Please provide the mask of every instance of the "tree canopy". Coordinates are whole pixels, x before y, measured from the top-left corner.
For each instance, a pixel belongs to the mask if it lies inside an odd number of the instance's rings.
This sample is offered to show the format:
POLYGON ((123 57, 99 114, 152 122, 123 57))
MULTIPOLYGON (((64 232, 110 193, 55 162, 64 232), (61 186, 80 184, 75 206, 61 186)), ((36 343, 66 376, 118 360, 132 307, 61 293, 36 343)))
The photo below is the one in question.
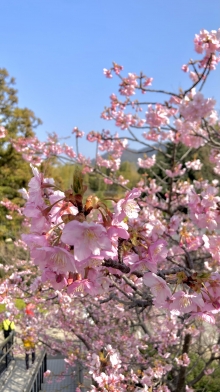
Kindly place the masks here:
MULTIPOLYGON (((20 326, 28 314, 39 340, 53 352, 62 352, 69 366, 81 360, 91 376, 90 392, 188 392, 205 390, 204 383, 209 379, 209 387, 216 391, 213 374, 219 374, 217 370, 220 358, 219 336, 220 326, 220 186, 217 175, 220 169, 220 145, 219 120, 214 98, 206 98, 201 91, 220 59, 220 31, 202 31, 194 38, 195 50, 202 57, 182 65, 182 71, 188 73, 190 81, 187 89, 174 92, 149 88, 154 79, 141 73, 137 75, 133 73, 123 76, 123 67, 115 63, 103 72, 107 78, 119 77, 119 96, 110 95, 110 107, 105 107, 102 117, 128 133, 127 138, 103 129, 102 133, 91 131, 86 139, 97 144, 97 154, 95 164, 87 157, 59 142, 56 135, 50 136, 47 142, 42 143, 31 137, 18 137, 12 144, 31 163, 33 175, 28 184, 28 190, 23 192, 26 202, 22 213, 29 223, 29 232, 22 233, 21 247, 30 249, 31 260, 16 260, 16 266, 1 266, 6 274, 0 285, 2 304, 11 311, 20 326), (75 166, 72 182, 64 189, 33 164, 58 155, 71 160, 75 166), (120 166, 122 153, 127 148, 128 140, 140 143, 156 154, 137 159, 139 167, 151 171, 153 176, 145 175, 134 177, 135 186, 125 177, 132 167, 127 164, 120 166), (123 192, 117 196, 100 194, 99 183, 116 191, 120 185, 123 192), (49 327, 62 330, 65 338, 60 342, 48 336, 49 327), (26 303, 26 313, 18 312, 15 302, 17 297, 26 303), (143 100, 143 94, 150 95, 158 92, 159 100, 143 100), (206 153, 211 164, 208 177, 201 167, 206 165, 206 153), (49 326, 46 331, 42 331, 41 324, 49 326), (203 163, 198 155, 204 152, 203 163), (79 351, 79 341, 84 348, 79 351), (88 190, 89 176, 92 181, 88 190), (100 155, 105 150, 108 156, 100 155), (158 158, 159 152, 164 158, 158 158)), ((77 140, 84 135, 76 126, 73 131, 77 140)), ((7 205, 9 211, 14 207, 7 205)))
POLYGON ((33 112, 26 108, 21 109, 18 105, 18 100, 17 91, 14 87, 15 83, 15 78, 10 78, 6 69, 0 69, 0 126, 5 129, 5 136, 0 138, 0 200, 4 203, 8 200, 18 206, 13 210, 18 212, 8 215, 7 210, 3 204, 0 204, 0 217, 1 221, 0 230, 0 239, 12 238, 15 239, 18 235, 22 218, 18 211, 20 206, 23 205, 24 200, 18 192, 19 189, 27 186, 31 173, 29 165, 22 157, 22 154, 15 149, 12 142, 21 136, 25 138, 34 137, 34 129, 41 123, 40 119, 36 118, 33 112))

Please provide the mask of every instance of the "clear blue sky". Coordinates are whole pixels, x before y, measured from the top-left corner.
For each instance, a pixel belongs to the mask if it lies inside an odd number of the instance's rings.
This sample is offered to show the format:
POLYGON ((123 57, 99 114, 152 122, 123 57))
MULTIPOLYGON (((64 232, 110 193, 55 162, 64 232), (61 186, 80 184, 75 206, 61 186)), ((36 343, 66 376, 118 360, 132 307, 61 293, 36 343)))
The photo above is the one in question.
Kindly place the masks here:
MULTIPOLYGON (((179 87, 187 87, 188 76, 181 71, 182 64, 197 56, 193 49, 194 35, 204 28, 208 30, 220 28, 220 0, 113 0, 109 1, 97 0, 0 0, 1 24, 1 58, 0 67, 5 67, 11 75, 16 78, 20 107, 29 107, 44 123, 38 128, 37 134, 42 141, 46 138, 46 132, 55 132, 62 136, 67 136, 75 125, 84 131, 108 129, 115 129, 113 124, 100 119, 100 113, 109 102, 109 95, 113 92, 117 93, 117 80, 107 80, 103 75, 103 68, 109 68, 114 61, 124 66, 125 72, 143 72, 154 79, 153 87, 177 91, 179 87)), ((217 100, 217 110, 220 106, 220 64, 218 70, 213 72, 204 90, 205 95, 213 97, 217 100)), ((80 143, 83 154, 94 155, 93 146, 80 143)))

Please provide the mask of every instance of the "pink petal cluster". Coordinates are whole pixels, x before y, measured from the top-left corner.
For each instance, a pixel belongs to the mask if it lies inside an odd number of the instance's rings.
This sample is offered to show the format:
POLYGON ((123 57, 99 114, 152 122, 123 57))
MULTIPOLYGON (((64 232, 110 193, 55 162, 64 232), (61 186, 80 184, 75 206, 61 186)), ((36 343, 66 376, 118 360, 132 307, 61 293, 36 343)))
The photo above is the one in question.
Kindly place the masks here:
POLYGON ((61 237, 61 241, 74 247, 74 256, 76 260, 81 261, 89 257, 100 255, 102 250, 111 250, 111 243, 108 237, 106 229, 102 226, 95 223, 82 222, 82 223, 75 220, 66 224, 61 237))

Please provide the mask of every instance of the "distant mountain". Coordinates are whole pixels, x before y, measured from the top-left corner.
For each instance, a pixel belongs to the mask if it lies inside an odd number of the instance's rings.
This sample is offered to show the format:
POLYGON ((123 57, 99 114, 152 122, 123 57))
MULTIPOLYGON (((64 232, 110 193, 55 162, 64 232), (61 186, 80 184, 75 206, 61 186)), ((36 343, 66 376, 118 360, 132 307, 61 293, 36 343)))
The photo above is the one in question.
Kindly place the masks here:
POLYGON ((134 163, 137 167, 137 162, 138 158, 144 158, 144 155, 147 155, 148 157, 152 157, 156 152, 153 148, 147 147, 144 148, 139 150, 125 150, 122 155, 121 160, 121 162, 125 162, 126 161, 134 163))
MULTIPOLYGON (((144 158, 144 154, 148 156, 148 157, 152 157, 153 155, 157 153, 158 152, 154 150, 154 147, 160 149, 164 151, 166 147, 163 145, 155 144, 151 146, 153 147, 145 147, 139 150, 125 150, 122 155, 121 160, 122 163, 127 161, 135 164, 136 167, 138 158, 144 158)), ((108 159, 108 156, 112 154, 108 153, 106 153, 102 155, 103 160, 104 159, 108 159)), ((95 159, 91 162, 94 164, 95 163, 95 159)))

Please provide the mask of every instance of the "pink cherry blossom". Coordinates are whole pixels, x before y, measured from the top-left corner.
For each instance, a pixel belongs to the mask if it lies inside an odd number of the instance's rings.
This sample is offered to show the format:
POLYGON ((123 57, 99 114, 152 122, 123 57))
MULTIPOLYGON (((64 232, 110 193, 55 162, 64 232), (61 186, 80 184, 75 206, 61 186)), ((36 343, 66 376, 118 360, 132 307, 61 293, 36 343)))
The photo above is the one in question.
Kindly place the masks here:
POLYGON ((149 247, 149 256, 153 261, 157 263, 162 261, 167 258, 166 257, 168 252, 167 245, 168 245, 166 241, 162 239, 159 239, 151 245, 149 247))
POLYGON ((67 276, 64 275, 66 274, 58 274, 54 271, 49 269, 50 268, 45 268, 42 273, 42 275, 41 279, 43 283, 48 282, 48 280, 54 289, 55 290, 61 290, 65 287, 67 286, 67 276))
POLYGON ((52 246, 54 247, 47 247, 37 248, 33 250, 32 255, 34 258, 35 264, 39 265, 39 266, 42 270, 46 267, 55 272, 59 274, 64 274, 68 272, 69 271, 76 272, 75 260, 72 254, 66 250, 60 247, 52 246))
POLYGON ((149 157, 144 159, 138 158, 138 163, 139 167, 145 168, 149 168, 155 165, 156 161, 156 156, 155 154, 151 157, 149 157))
POLYGON ((103 71, 104 75, 108 78, 112 78, 111 70, 108 70, 104 68, 103 71))
POLYGON ((7 133, 6 129, 2 126, 0 126, 0 138, 5 138, 5 137, 7 133))
POLYGON ((203 308, 204 304, 201 294, 198 295, 188 294, 182 291, 178 291, 178 292, 174 294, 171 298, 171 304, 169 305, 169 309, 172 310, 178 310, 181 312, 188 313, 193 311, 194 312, 199 311, 203 308))
POLYGON ((130 96, 135 94, 135 90, 138 84, 137 81, 137 77, 135 74, 129 73, 127 78, 123 78, 121 84, 120 82, 120 86, 119 91, 121 95, 130 96))
POLYGON ((139 207, 137 203, 134 199, 139 197, 141 193, 141 191, 136 188, 134 188, 134 189, 126 194, 125 198, 120 200, 115 206, 115 211, 114 220, 120 221, 124 219, 127 216, 132 219, 133 218, 137 218, 138 216, 139 207))
MULTIPOLYGON (((23 259, 23 242, 16 241, 10 261, 0 265, 3 277, 0 286, 0 300, 3 306, 12 311, 19 328, 24 321, 23 314, 15 307, 15 298, 33 301, 36 311, 36 327, 42 340, 55 350, 65 355, 65 362, 74 369, 77 361, 83 361, 94 381, 91 391, 107 390, 116 392, 141 391, 170 392, 184 375, 182 367, 187 367, 191 357, 192 367, 196 366, 192 354, 196 341, 196 351, 205 353, 207 361, 219 355, 218 343, 220 303, 220 277, 219 273, 220 253, 220 210, 219 181, 200 178, 203 174, 187 172, 201 169, 201 163, 197 157, 197 151, 190 156, 193 149, 211 145, 210 160, 217 175, 220 170, 219 135, 219 120, 214 99, 205 97, 202 92, 203 85, 208 82, 209 75, 220 60, 220 31, 201 31, 195 38, 195 48, 200 57, 181 66, 189 76, 187 89, 177 89, 173 92, 149 89, 153 79, 142 74, 122 74, 123 67, 115 63, 108 69, 103 70, 106 77, 111 78, 113 74, 119 82, 119 94, 111 93, 109 105, 101 114, 102 119, 110 121, 125 132, 118 133, 105 128, 101 132, 91 131, 87 136, 87 141, 97 143, 97 158, 94 169, 93 161, 59 140, 57 134, 51 134, 45 142, 41 142, 35 137, 18 137, 13 143, 14 147, 28 161, 36 165, 53 156, 80 166, 82 175, 88 173, 98 174, 105 183, 104 197, 90 194, 87 175, 79 191, 75 191, 78 177, 74 175, 74 183, 69 190, 57 190, 52 179, 48 179, 33 166, 33 179, 29 183, 29 192, 21 191, 26 201, 24 209, 5 199, 0 202, 5 214, 14 218, 16 214, 25 216, 23 229, 30 231, 22 236, 30 251, 31 260, 20 260, 20 252, 23 259), (146 148, 156 152, 152 157, 137 158, 140 167, 150 169, 143 174, 137 173, 137 188, 133 188, 134 178, 129 182, 126 172, 119 171, 125 148, 133 148, 133 143, 141 142, 140 153, 146 148), (41 328, 42 324, 63 331, 64 339, 58 341, 41 328), (166 155, 165 161, 156 159, 157 150, 166 155), (161 176, 152 168, 156 164, 165 175, 161 176), (185 350, 187 338, 190 334, 192 344, 185 350), (186 147, 186 152, 180 152, 180 143, 186 147), (213 323, 208 329, 203 321, 213 323), (84 348, 79 351, 79 340, 84 348), (142 100, 142 94, 146 94, 147 100, 142 100), (117 186, 117 195, 111 195, 117 186), (128 191, 123 197, 124 188, 128 191), (46 305, 48 311, 42 312, 46 305)), ((77 141, 83 133, 75 126, 73 133, 77 141)), ((5 238, 5 248, 14 246, 11 238, 5 238)), ((185 377, 181 386, 190 391, 185 377)))
POLYGON ((215 103, 216 103, 214 99, 208 98, 210 99, 205 99, 202 93, 198 92, 193 95, 185 97, 180 106, 180 114, 186 119, 184 120, 193 121, 197 121, 201 120, 202 117, 206 117, 210 115, 214 107, 215 103))
POLYGON ((74 293, 75 295, 79 294, 87 293, 91 295, 97 295, 97 288, 95 282, 92 281, 88 279, 84 279, 80 280, 77 280, 69 285, 67 289, 67 293, 70 294, 74 293))
POLYGON ((167 109, 158 104, 153 109, 152 105, 148 105, 148 111, 146 114, 146 121, 150 126, 155 127, 159 127, 162 125, 168 124, 169 122, 168 116, 169 116, 167 109))
POLYGON ((170 170, 166 169, 165 172, 166 173, 168 177, 173 178, 177 176, 180 176, 184 174, 186 170, 184 167, 183 169, 181 164, 176 165, 173 169, 174 170, 170 170))
POLYGON ((189 69, 188 65, 184 64, 181 68, 184 72, 188 72, 189 70, 189 69))
POLYGON ((76 260, 81 261, 91 256, 100 255, 101 250, 111 250, 111 243, 107 235, 106 229, 102 226, 94 223, 82 222, 82 223, 75 220, 70 222, 66 224, 61 237, 61 241, 69 245, 74 246, 74 256, 76 260))
POLYGON ((187 354, 188 353, 183 353, 180 357, 176 358, 175 359, 178 365, 180 365, 186 367, 190 364, 190 359, 187 354))
POLYGON ((145 274, 144 273, 143 280, 144 284, 151 289, 151 291, 155 298, 155 305, 164 305, 167 303, 167 299, 171 297, 171 291, 167 284, 165 280, 161 278, 154 273, 149 272, 145 274))
POLYGON ((152 85, 153 78, 151 77, 145 77, 145 79, 143 85, 145 87, 152 85))
POLYGON ((188 168, 186 169, 201 170, 202 166, 202 164, 200 160, 198 159, 197 159, 193 161, 189 161, 185 163, 185 166, 188 168))
POLYGON ((77 138, 81 137, 80 138, 84 136, 84 132, 79 130, 78 127, 74 127, 72 131, 72 133, 76 135, 77 138))

